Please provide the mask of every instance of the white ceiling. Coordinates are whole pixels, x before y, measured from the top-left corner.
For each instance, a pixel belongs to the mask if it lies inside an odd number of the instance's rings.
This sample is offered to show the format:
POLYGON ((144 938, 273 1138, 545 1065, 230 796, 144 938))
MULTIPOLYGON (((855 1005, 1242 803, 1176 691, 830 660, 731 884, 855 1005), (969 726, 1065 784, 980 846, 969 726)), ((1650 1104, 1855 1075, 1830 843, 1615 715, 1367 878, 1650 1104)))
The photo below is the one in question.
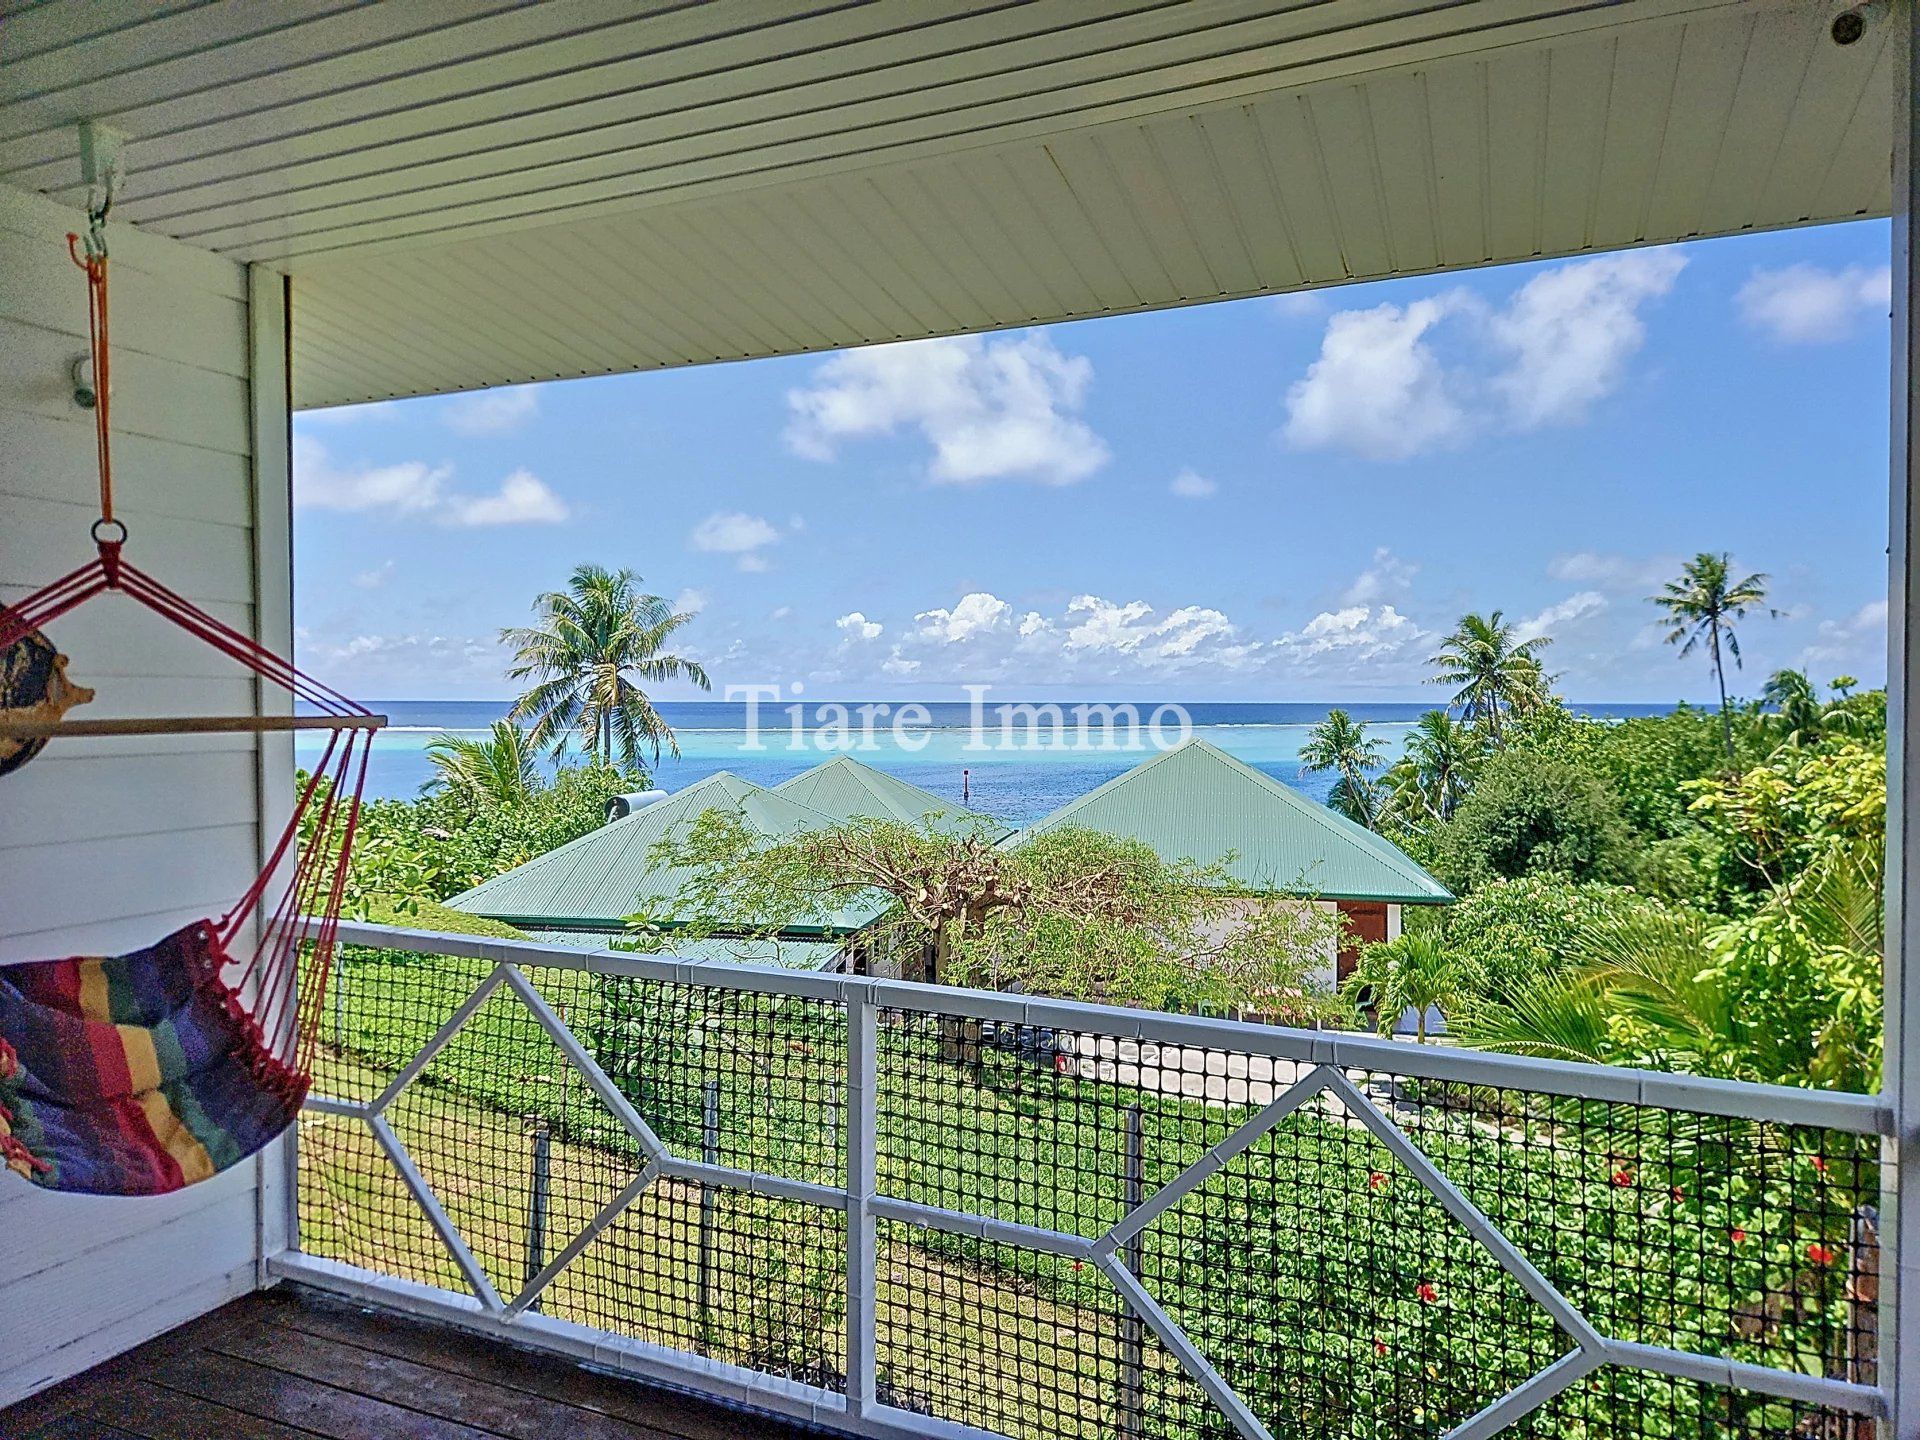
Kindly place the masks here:
POLYGON ((0 181, 78 201, 77 119, 100 118, 131 134, 120 219, 294 276, 296 402, 304 406, 801 351, 1137 310, 1334 283, 1885 213, 1890 203, 1891 21, 1845 49, 1828 40, 1829 0, 944 0, 745 0, 637 5, 630 0, 200 0, 0 0, 0 181))

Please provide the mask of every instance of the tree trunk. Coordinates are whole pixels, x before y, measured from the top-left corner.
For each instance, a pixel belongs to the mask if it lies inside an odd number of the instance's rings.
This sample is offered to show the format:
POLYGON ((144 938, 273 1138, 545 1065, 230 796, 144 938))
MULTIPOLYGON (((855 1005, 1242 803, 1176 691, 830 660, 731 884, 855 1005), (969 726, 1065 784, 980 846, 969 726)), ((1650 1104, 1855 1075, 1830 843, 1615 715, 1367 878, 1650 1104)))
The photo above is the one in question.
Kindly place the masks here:
POLYGON ((1710 622, 1711 636, 1711 652, 1718 684, 1724 743, 1730 763, 1736 759, 1720 643, 1718 622, 1716 617, 1710 622))

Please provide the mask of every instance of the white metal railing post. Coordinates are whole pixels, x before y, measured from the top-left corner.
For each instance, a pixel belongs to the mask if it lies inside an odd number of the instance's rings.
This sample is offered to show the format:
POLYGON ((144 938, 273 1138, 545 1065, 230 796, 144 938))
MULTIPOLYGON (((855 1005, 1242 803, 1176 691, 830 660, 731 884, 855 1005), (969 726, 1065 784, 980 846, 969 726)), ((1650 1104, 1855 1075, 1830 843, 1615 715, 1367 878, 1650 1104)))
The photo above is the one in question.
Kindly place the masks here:
POLYGON ((846 1168, 846 1403, 849 1416, 856 1422, 876 1404, 876 1293, 877 1251, 875 1210, 878 1115, 876 1039, 877 1011, 871 1000, 862 995, 851 997, 847 1003, 846 1168))
POLYGON ((1920 106, 1915 105, 1916 61, 1911 0, 1902 0, 1893 7, 1892 225, 1891 428, 1888 717, 1889 811, 1886 876, 1884 1097, 1893 1106, 1893 1135, 1884 1143, 1877 1379, 1890 1404, 1882 1434, 1902 1440, 1920 1438, 1920 1301, 1920 1217, 1920 834, 1920 710, 1915 706, 1920 633, 1915 624, 1920 591, 1920 433, 1915 414, 1920 390, 1920 260, 1914 243, 1920 220, 1920 106))

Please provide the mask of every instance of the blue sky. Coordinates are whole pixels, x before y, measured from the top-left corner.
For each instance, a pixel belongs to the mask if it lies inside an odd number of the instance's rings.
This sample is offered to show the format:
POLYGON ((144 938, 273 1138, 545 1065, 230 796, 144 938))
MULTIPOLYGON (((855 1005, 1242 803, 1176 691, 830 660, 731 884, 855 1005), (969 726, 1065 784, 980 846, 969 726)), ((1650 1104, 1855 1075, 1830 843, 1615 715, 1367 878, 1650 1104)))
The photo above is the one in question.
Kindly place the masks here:
POLYGON ((296 418, 296 609, 301 663, 346 690, 375 698, 491 698, 511 693, 496 635, 583 560, 637 570, 649 588, 699 612, 684 645, 724 684, 801 684, 810 698, 959 698, 962 683, 991 683, 1002 697, 1296 700, 1427 700, 1425 659, 1462 611, 1497 609, 1555 640, 1547 656, 1572 700, 1663 701, 1711 696, 1710 672, 1661 643, 1646 596, 1698 549, 1730 550, 1741 567, 1770 573, 1779 618, 1751 617, 1741 630, 1748 694, 1778 665, 1884 680, 1887 433, 1886 225, 1874 222, 1366 285, 985 336, 356 407, 296 418))

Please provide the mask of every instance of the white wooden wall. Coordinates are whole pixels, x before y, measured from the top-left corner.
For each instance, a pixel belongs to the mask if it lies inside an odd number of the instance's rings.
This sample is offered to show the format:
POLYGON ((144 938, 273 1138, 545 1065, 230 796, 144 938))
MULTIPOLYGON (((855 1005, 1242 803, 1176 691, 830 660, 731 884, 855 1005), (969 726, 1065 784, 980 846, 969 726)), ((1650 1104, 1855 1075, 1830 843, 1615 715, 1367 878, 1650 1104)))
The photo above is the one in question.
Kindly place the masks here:
MULTIPOLYGON (((199 250, 116 229, 110 239, 117 509, 131 531, 128 555, 221 618, 280 646, 291 639, 286 546, 284 316, 280 285, 199 250)), ((284 812, 287 751, 263 756, 250 738, 58 741, 24 769, 0 779, 0 962, 136 948, 197 917, 224 912, 257 869, 263 813, 284 812)), ((0 1171, 0 1406, 253 1288, 286 1232, 283 1170, 276 1157, 251 1163, 172 1197, 139 1200, 49 1196, 0 1171)), ((72 403, 69 362, 86 349, 84 278, 64 254, 65 236, 83 217, 0 186, 0 602, 12 601, 91 555, 87 529, 97 510, 91 414, 72 403)), ((49 627, 76 680, 100 692, 88 715, 249 711, 271 700, 232 663, 113 595, 49 627)))

